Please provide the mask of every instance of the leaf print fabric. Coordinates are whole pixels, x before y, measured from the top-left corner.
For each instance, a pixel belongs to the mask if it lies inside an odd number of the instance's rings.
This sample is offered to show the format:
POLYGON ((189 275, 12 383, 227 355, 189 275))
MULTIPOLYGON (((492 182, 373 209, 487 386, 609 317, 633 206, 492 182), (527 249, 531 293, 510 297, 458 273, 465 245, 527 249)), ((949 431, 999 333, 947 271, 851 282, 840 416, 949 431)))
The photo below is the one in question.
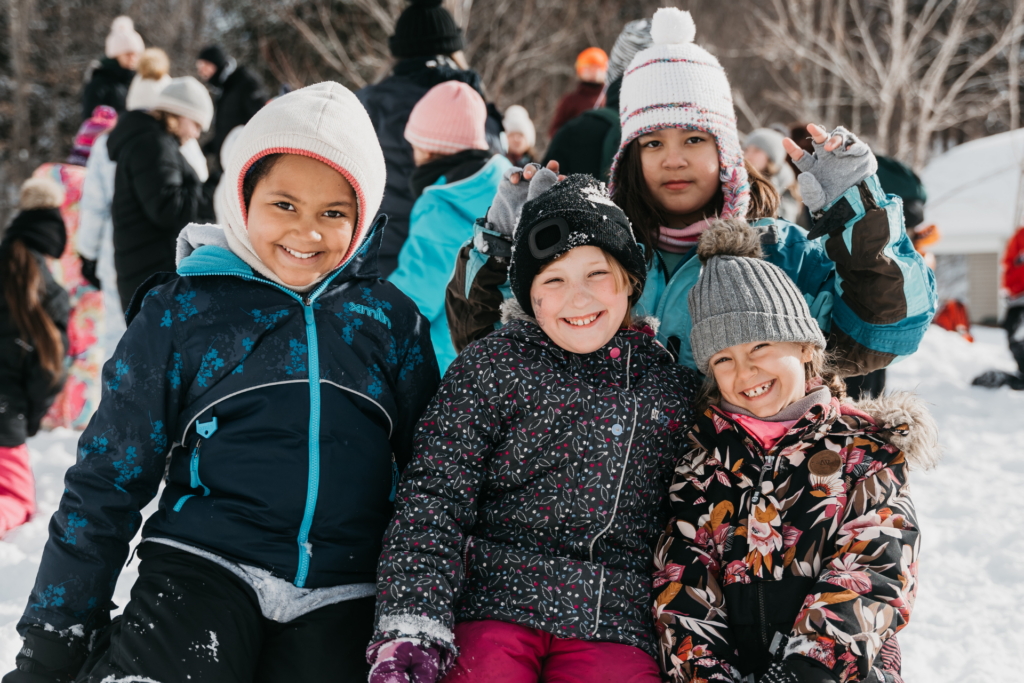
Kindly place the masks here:
MULTIPOLYGON (((906 425, 875 425, 862 414, 844 413, 836 400, 814 407, 767 452, 736 422, 714 407, 697 419, 670 490, 673 518, 657 549, 654 605, 662 665, 672 681, 730 680, 741 675, 763 673, 770 661, 767 647, 776 630, 789 637, 784 655, 809 657, 831 670, 842 683, 866 680, 872 670, 880 672, 882 646, 908 623, 916 590, 919 531, 907 484, 907 457, 889 439, 906 425)), ((889 671, 880 680, 895 680, 889 671)))

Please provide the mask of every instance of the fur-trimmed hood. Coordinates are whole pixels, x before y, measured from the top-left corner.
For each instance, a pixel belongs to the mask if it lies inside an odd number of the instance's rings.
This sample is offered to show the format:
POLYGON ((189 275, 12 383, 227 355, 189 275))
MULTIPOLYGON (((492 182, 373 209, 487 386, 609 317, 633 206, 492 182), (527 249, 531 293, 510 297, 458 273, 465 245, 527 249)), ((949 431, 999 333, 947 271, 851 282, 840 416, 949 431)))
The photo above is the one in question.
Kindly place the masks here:
POLYGON ((897 391, 874 398, 867 398, 856 401, 845 401, 842 405, 852 407, 868 416, 877 426, 891 431, 890 442, 903 451, 905 457, 913 470, 926 470, 937 466, 942 454, 938 438, 938 428, 935 420, 925 403, 917 394, 907 391, 897 391))

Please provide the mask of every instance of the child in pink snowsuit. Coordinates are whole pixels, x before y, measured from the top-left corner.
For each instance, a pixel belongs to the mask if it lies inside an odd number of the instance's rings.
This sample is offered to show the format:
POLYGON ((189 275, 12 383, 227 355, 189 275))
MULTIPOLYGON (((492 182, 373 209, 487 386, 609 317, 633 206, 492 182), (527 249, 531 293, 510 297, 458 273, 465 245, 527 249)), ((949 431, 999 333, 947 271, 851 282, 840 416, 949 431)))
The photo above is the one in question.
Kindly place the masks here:
POLYGON ((35 511, 35 495, 26 438, 35 434, 44 415, 63 385, 63 360, 68 343, 66 331, 70 305, 67 293, 55 282, 48 269, 44 257, 58 258, 64 250, 66 235, 59 208, 64 198, 63 189, 48 178, 32 178, 23 185, 19 213, 5 232, 0 247, 0 371, 0 538, 13 528, 25 523, 35 511))

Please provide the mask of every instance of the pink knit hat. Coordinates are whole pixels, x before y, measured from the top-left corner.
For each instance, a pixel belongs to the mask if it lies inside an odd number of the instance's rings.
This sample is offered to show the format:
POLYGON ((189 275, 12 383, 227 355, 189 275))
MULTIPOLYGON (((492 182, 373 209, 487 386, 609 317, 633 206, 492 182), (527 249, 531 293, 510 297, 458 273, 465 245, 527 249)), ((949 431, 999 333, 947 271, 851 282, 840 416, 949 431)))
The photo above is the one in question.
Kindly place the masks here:
POLYGON ((469 149, 487 150, 489 146, 484 135, 487 112, 483 98, 470 86, 463 82, 449 81, 432 88, 413 108, 404 132, 404 137, 411 145, 425 151, 448 155, 469 149))
POLYGON ((70 164, 85 166, 87 162, 95 140, 101 135, 111 130, 117 122, 117 112, 111 107, 104 105, 98 105, 93 111, 92 116, 81 125, 74 140, 72 151, 67 160, 70 164))

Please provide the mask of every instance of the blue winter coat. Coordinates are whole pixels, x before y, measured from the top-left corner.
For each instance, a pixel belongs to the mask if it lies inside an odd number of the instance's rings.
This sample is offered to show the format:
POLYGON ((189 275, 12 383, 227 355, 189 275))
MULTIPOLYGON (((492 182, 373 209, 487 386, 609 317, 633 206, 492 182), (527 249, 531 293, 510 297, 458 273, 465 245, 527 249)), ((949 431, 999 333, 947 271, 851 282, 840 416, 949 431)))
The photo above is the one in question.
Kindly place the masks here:
POLYGON ((449 184, 443 176, 433 185, 426 188, 414 204, 411 215, 409 235, 399 255, 399 266, 388 279, 417 304, 421 313, 430 320, 431 338, 441 374, 457 356, 451 340, 445 308, 445 288, 450 278, 460 247, 472 236, 475 219, 486 213, 492 202, 503 174, 512 164, 504 155, 494 155, 475 175, 449 184))
POLYGON ((64 496, 53 518, 37 579, 18 630, 47 623, 59 630, 83 623, 87 631, 102 623, 116 581, 141 522, 140 510, 156 495, 169 456, 167 483, 158 508, 142 530, 144 538, 164 537, 201 548, 237 562, 260 567, 301 587, 313 588, 374 581, 383 534, 390 519, 399 472, 411 458, 413 427, 439 384, 427 322, 405 296, 380 278, 376 260, 383 218, 356 257, 304 296, 264 280, 228 249, 204 245, 179 264, 178 277, 149 291, 103 373, 103 399, 79 443, 78 462, 66 474, 64 496))
MULTIPOLYGON (((884 193, 874 175, 827 205, 819 225, 829 226, 823 239, 809 239, 807 231, 782 219, 762 219, 753 224, 763 229, 762 244, 765 259, 783 269, 798 286, 827 338, 841 375, 858 375, 879 369, 915 351, 936 310, 935 277, 914 249, 904 230, 901 199, 884 193)), ((456 350, 500 327, 498 309, 503 298, 510 297, 504 262, 472 245, 501 237, 485 228, 479 219, 475 229, 482 239, 463 246, 447 289, 447 306, 452 325, 456 350)), ((662 322, 656 336, 683 366, 695 368, 690 345, 691 322, 687 298, 700 273, 701 265, 693 248, 667 277, 663 260, 657 255, 653 258, 642 297, 634 307, 635 315, 653 315, 662 322)))

